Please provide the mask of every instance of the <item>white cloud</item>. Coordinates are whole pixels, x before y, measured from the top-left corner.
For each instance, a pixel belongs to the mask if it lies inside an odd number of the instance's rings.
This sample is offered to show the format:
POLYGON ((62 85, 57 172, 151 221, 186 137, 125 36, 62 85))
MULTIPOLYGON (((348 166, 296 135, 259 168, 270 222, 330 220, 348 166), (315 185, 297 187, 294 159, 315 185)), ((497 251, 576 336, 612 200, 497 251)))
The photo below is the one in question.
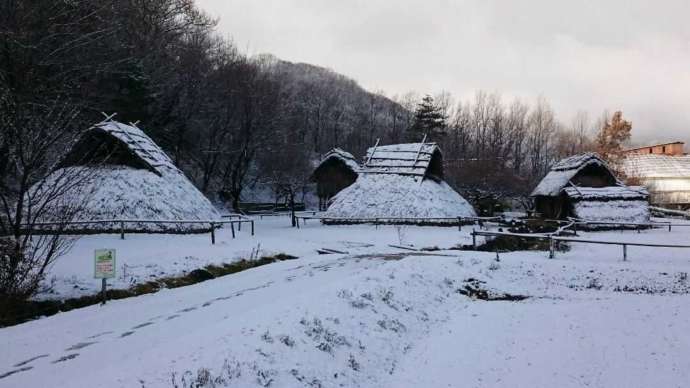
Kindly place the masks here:
POLYGON ((391 95, 412 89, 422 92, 450 91, 457 96, 470 96, 478 89, 501 92, 507 96, 536 97, 541 94, 551 102, 562 120, 567 122, 576 111, 584 109, 597 117, 604 109, 621 110, 634 124, 634 138, 639 141, 690 139, 690 24, 686 19, 690 12, 688 0, 646 1, 528 1, 400 1, 212 0, 200 0, 198 5, 220 19, 219 29, 251 54, 270 52, 282 58, 325 66, 354 78, 369 89, 382 89, 391 95))

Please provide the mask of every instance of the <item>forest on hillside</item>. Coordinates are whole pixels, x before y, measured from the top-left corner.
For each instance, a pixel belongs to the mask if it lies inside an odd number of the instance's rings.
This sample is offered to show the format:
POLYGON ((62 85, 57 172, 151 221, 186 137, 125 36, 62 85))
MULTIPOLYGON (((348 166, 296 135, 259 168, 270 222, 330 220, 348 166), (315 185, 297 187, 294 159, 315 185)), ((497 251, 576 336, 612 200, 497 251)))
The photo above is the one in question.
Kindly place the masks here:
POLYGON ((559 120, 546 99, 505 101, 499 93, 477 92, 473 98, 460 102, 446 92, 427 95, 416 92, 393 96, 364 90, 353 80, 332 70, 308 64, 287 62, 269 54, 249 57, 215 30, 217 21, 205 14, 190 0, 26 0, 2 0, 0 7, 0 176, 4 199, 17 198, 33 183, 46 175, 61 152, 85 129, 104 118, 101 112, 116 113, 115 120, 138 123, 210 199, 236 208, 247 189, 261 184, 280 196, 305 189, 314 161, 333 147, 340 147, 359 157, 380 138, 381 144, 427 139, 439 143, 444 153, 447 180, 472 201, 484 195, 524 197, 553 161, 561 157, 592 148, 594 129, 603 127, 601 119, 594 123, 583 111, 567 124, 559 120))

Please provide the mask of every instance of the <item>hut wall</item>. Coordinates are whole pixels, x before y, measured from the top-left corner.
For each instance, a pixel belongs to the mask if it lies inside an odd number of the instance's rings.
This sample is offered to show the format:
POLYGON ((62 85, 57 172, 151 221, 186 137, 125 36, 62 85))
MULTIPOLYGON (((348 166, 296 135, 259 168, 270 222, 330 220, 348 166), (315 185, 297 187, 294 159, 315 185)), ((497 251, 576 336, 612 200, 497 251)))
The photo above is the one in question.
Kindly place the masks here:
POLYGON ((690 207, 690 178, 642 178, 641 181, 648 189, 650 194, 650 203, 658 206, 678 208, 686 208, 690 207))
POLYGON ((567 205, 564 196, 560 195, 561 196, 539 196, 535 197, 535 208, 538 213, 540 213, 542 218, 557 219, 563 218, 567 216, 567 205))
POLYGON ((357 178, 357 174, 350 169, 344 162, 335 158, 322 164, 314 173, 314 180, 317 184, 317 194, 319 198, 319 206, 320 210, 325 210, 330 199, 340 191, 354 183, 357 178))

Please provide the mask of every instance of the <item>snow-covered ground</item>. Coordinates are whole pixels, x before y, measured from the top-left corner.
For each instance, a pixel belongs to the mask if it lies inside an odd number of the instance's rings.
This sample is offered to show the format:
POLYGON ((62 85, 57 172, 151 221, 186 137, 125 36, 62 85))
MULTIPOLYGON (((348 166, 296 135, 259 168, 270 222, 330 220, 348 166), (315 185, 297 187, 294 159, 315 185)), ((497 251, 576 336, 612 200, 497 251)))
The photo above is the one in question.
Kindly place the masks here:
MULTIPOLYGON (((628 261, 622 261, 621 247, 577 244, 550 261, 546 252, 501 253, 497 262, 495 253, 445 250, 455 245, 470 242, 469 229, 424 227, 322 226, 314 222, 299 230, 290 228, 285 217, 259 221, 254 238, 244 231, 234 241, 223 231, 216 246, 210 245, 209 236, 129 236, 122 242, 115 236, 91 236, 80 239, 71 254, 53 268, 54 276, 69 277, 71 271, 85 289, 96 289, 96 282, 90 280, 93 248, 117 247, 119 263, 154 265, 166 274, 191 269, 207 263, 248 256, 259 243, 264 253, 288 252, 301 258, 264 266, 194 285, 80 309, 0 330, 0 387, 142 387, 204 386, 344 387, 555 387, 683 387, 690 381, 689 290, 690 250, 629 248, 628 261), (522 301, 484 301, 467 296, 468 291, 481 289, 498 298, 507 294, 528 296, 522 301), (423 247, 439 246, 439 252, 412 252, 388 246, 402 243, 423 247), (346 250, 347 254, 317 255, 315 248, 346 250)), ((585 238, 623 241, 688 243, 690 228, 674 228, 671 233, 666 230, 588 233, 585 238)))

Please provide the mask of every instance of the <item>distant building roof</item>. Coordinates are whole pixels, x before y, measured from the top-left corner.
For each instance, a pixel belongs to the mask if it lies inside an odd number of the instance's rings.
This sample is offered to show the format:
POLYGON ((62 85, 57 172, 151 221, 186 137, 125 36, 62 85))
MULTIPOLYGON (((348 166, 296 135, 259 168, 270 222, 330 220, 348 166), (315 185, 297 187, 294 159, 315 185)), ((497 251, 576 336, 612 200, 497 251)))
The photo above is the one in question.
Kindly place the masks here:
POLYGON ((624 150, 623 152, 627 153, 628 152, 632 152, 644 149, 655 147, 659 147, 669 145, 674 145, 679 144, 684 145, 685 143, 681 141, 673 141, 675 142, 671 142, 661 143, 649 145, 637 147, 624 150))
POLYGON ((632 177, 649 178, 690 178, 690 156, 677 156, 654 154, 629 154, 623 161, 622 167, 625 174, 632 177))

